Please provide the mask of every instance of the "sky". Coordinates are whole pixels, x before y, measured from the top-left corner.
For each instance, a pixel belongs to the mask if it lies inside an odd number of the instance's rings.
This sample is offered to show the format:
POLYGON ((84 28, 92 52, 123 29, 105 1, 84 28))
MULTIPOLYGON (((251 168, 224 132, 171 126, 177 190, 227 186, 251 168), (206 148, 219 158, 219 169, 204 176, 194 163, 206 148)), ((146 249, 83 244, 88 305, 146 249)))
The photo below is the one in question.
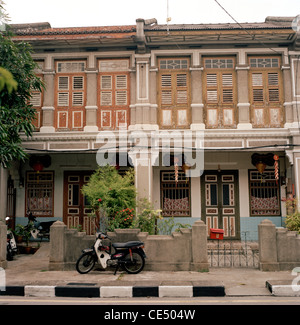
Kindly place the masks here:
MULTIPOLYGON (((4 0, 4 6, 12 24, 43 22, 48 22, 54 27, 108 26, 121 25, 135 25, 137 17, 147 19, 156 18, 159 24, 165 24, 168 16, 172 18, 170 24, 226 23, 230 23, 234 22, 230 16, 217 4, 216 0, 113 0, 4 0)), ((263 22, 267 16, 285 16, 294 17, 300 14, 300 0, 217 0, 235 20, 240 23, 247 22, 263 22)))

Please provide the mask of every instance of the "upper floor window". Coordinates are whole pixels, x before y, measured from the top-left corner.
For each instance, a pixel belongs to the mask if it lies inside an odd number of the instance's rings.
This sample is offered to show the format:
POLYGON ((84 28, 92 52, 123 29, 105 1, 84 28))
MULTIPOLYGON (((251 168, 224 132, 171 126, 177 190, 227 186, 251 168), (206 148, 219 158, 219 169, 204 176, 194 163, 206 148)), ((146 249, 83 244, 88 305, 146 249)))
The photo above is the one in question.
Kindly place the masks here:
POLYGON ((100 129, 108 129, 127 128, 129 121, 130 88, 129 67, 129 59, 104 59, 99 61, 98 98, 98 104, 100 108, 98 118, 100 122, 100 129))
POLYGON ((190 82, 189 59, 185 58, 179 59, 173 59, 159 59, 159 72, 158 76, 159 88, 158 97, 159 109, 158 111, 159 115, 158 119, 161 127, 170 128, 184 128, 189 126, 190 122, 190 82))
POLYGON ((84 109, 85 105, 86 81, 85 69, 86 63, 85 61, 61 61, 56 63, 56 94, 55 105, 58 110, 55 117, 56 122, 56 126, 58 129, 79 130, 83 128, 85 112, 84 109))
POLYGON ((282 79, 280 67, 280 57, 250 57, 249 60, 250 69, 249 78, 249 93, 251 108, 251 118, 252 124, 256 127, 280 127, 283 122, 283 94, 282 79))
POLYGON ((213 58, 204 58, 203 91, 203 95, 205 107, 204 112, 204 116, 207 128, 229 128, 236 127, 237 113, 237 100, 236 81, 235 62, 235 58, 220 58, 217 57, 213 58))

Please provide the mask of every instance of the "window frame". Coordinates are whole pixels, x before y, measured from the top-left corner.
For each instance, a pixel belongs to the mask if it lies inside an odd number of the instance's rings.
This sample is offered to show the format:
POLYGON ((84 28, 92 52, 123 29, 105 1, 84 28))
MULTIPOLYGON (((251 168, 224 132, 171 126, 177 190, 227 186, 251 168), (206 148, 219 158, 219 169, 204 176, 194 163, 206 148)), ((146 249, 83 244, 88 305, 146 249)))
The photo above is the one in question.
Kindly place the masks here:
POLYGON ((182 129, 190 127, 191 121, 191 84, 190 61, 190 57, 162 57, 158 59, 158 67, 157 82, 158 96, 157 100, 158 104, 158 124, 161 129, 178 128, 182 129), (170 76, 170 78, 163 78, 163 76, 170 76), (183 74, 187 77, 182 78, 183 74), (169 121, 169 123, 165 123, 165 121, 169 121), (167 116, 163 117, 165 113, 167 116))
POLYGON ((54 171, 43 171, 39 172, 31 171, 27 171, 26 173, 25 192, 25 214, 26 214, 30 211, 34 216, 39 217, 54 217, 54 171), (41 212, 47 210, 45 209, 41 209, 31 210, 29 209, 31 205, 29 203, 30 197, 29 193, 30 189, 40 191, 47 190, 52 192, 52 194, 50 198, 51 206, 49 209, 49 214, 41 213, 41 212), (50 180, 44 180, 40 178, 44 176, 45 175, 51 175, 51 176, 50 180), (34 179, 30 179, 30 175, 32 175, 34 179), (50 185, 49 187, 44 185, 50 185), (33 185, 34 186, 29 186, 29 185, 33 185))
POLYGON ((278 128, 283 127, 285 120, 284 108, 283 104, 284 100, 284 94, 283 79, 281 67, 281 56, 264 56, 248 55, 249 73, 249 79, 248 80, 249 88, 250 116, 252 125, 258 128, 269 128, 273 127, 278 128), (270 66, 264 67, 258 67, 258 60, 271 60, 270 66), (252 84, 254 80, 253 76, 255 75, 261 75, 261 85, 258 84, 258 76, 255 79, 256 84, 252 84), (279 62, 276 66, 272 66, 275 59, 279 62), (257 62, 256 66, 250 62, 255 59, 257 62), (274 80, 275 73, 277 75, 274 80), (277 80, 277 84, 273 83, 277 80))
MULTIPOLYGON (((264 216, 268 217, 273 216, 277 217, 281 216, 281 201, 280 186, 279 181, 276 182, 275 178, 274 169, 268 168, 269 169, 265 169, 264 173, 269 173, 270 175, 274 174, 274 178, 268 178, 267 181, 268 182, 273 184, 273 186, 264 186, 261 184, 265 184, 265 182, 262 182, 262 176, 260 176, 258 170, 254 169, 249 169, 248 171, 249 193, 249 212, 251 217, 260 217, 264 216), (254 189, 260 190, 261 194, 266 191, 271 190, 270 194, 272 190, 277 192, 276 195, 277 202, 278 206, 278 208, 274 207, 273 209, 272 207, 266 208, 254 208, 252 205, 252 189, 256 190, 254 189), (277 210, 277 213, 253 213, 254 210, 262 211, 266 210, 267 211, 273 210, 277 210), (251 177, 252 173, 257 173, 258 177, 259 178, 253 179, 251 177), (252 182, 256 182, 256 186, 252 185, 251 181, 252 182), (259 187, 260 184, 261 186, 259 187)), ((263 199, 273 199, 271 198, 275 196, 270 196, 266 197, 263 197, 263 199)))
POLYGON ((203 75, 202 79, 203 89, 204 117, 206 127, 211 129, 216 128, 236 128, 238 123, 237 98, 237 87, 236 64, 236 57, 232 56, 208 56, 203 58, 203 75), (211 95, 210 94, 212 100, 209 100, 209 90, 211 95), (215 76, 215 78, 212 77, 208 78, 208 76, 215 76), (228 74, 230 78, 226 77, 228 74))
MULTIPOLYGON (((175 177, 175 170, 162 170, 160 174, 160 192, 162 216, 165 217, 181 217, 190 218, 192 213, 191 208, 191 179, 188 177, 186 177, 184 172, 179 170, 178 173, 178 181, 176 184, 175 177), (165 214, 164 203, 164 190, 178 191, 181 190, 188 192, 188 209, 174 209, 175 214, 169 213, 165 214), (164 180, 164 174, 168 174, 175 179, 164 180), (174 186, 167 186, 172 185, 174 186)), ((181 200, 186 198, 186 196, 182 197, 173 198, 167 197, 171 201, 168 203, 172 204, 172 200, 181 200)), ((184 205, 184 201, 179 202, 184 205)), ((183 191, 182 195, 186 194, 183 191)), ((166 209, 169 211, 173 209, 166 209)))

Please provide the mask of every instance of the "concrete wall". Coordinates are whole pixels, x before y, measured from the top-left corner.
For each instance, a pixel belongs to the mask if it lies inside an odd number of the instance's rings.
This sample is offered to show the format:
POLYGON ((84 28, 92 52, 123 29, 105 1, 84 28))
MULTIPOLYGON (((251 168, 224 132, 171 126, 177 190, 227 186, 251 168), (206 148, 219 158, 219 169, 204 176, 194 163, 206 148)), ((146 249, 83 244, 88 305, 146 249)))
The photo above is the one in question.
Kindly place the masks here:
MULTIPOLYGON (((169 236, 157 235, 149 235, 137 229, 119 229, 112 233, 107 233, 113 242, 124 242, 130 240, 141 240, 145 245, 145 252, 147 256, 145 270, 152 271, 161 271, 165 270, 172 271, 193 271, 208 270, 206 228, 205 224, 200 220, 195 222, 191 229, 183 229, 179 232, 169 236)), ((58 221, 51 226, 50 238, 51 236, 50 247, 49 270, 74 270, 76 261, 81 254, 81 250, 92 246, 95 236, 88 236, 73 229, 68 229, 64 223, 58 221)))
POLYGON ((299 266, 300 262, 300 235, 293 231, 289 231, 285 228, 277 228, 271 221, 266 219, 261 222, 258 227, 259 243, 259 263, 261 271, 274 271, 291 270, 295 267, 299 266))

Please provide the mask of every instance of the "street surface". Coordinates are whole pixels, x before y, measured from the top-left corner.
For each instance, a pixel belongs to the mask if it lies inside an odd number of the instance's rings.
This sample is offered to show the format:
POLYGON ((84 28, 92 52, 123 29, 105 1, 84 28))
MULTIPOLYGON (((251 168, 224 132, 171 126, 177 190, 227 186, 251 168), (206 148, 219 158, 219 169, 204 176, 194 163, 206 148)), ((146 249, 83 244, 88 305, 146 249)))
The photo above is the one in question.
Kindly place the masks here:
POLYGON ((125 298, 83 298, 55 297, 51 298, 47 297, 22 297, 4 296, 0 298, 0 306, 7 305, 88 305, 103 305, 107 306, 134 305, 144 306, 155 305, 169 305, 167 306, 185 305, 241 305, 300 305, 300 297, 285 297, 263 296, 226 297, 208 297, 186 298, 182 297, 176 298, 125 298))

